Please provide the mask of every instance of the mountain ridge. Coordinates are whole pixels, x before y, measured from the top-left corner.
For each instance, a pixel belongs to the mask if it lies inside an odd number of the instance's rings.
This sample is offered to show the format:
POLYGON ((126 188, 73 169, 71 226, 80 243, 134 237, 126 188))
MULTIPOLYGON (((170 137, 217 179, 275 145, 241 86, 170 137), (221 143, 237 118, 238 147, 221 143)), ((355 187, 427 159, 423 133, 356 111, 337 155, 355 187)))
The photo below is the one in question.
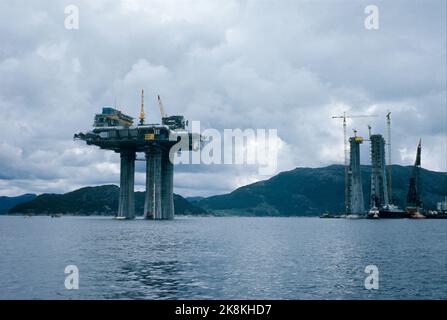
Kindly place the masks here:
MULTIPOLYGON (((115 215, 118 207, 119 187, 115 185, 104 185, 100 186, 89 186, 74 190, 63 194, 45 193, 38 196, 30 201, 18 204, 10 209, 8 213, 15 214, 34 214, 38 215, 63 213, 61 214, 84 215, 115 215)), ((190 203, 179 195, 174 194, 174 200, 175 212, 177 215, 188 214, 207 214, 205 210, 190 203)), ((145 193, 136 191, 135 194, 135 209, 136 215, 141 215, 143 211, 145 193)))
POLYGON ((17 196, 10 197, 6 196, 0 196, 0 215, 5 214, 13 207, 18 204, 25 202, 27 202, 33 199, 38 196, 36 194, 28 193, 17 196))
MULTIPOLYGON (((307 215, 314 216, 326 211, 333 212, 344 212, 344 165, 331 165, 320 168, 306 168, 300 167, 287 171, 282 172, 266 180, 240 187, 229 193, 210 197, 201 200, 197 204, 205 209, 224 214, 246 215, 253 216, 294 216, 307 215)), ((422 195, 427 208, 436 208, 436 201, 441 201, 447 191, 447 175, 443 172, 438 172, 421 169, 422 189, 422 195)), ((405 201, 409 178, 414 167, 408 166, 392 165, 393 193, 394 203, 402 207, 406 205, 405 201)), ((361 169, 363 191, 365 202, 365 209, 369 203, 371 166, 362 164, 361 169)))
MULTIPOLYGON (((240 187, 227 194, 210 196, 205 198, 193 197, 188 200, 174 193, 174 200, 175 214, 199 214, 254 216, 316 216, 327 211, 335 213, 344 211, 344 165, 331 165, 320 168, 298 167, 288 171, 281 172, 271 178, 240 187)), ((26 213, 41 214, 64 213, 83 215, 116 215, 118 204, 119 187, 115 185, 104 185, 95 187, 85 187, 63 194, 43 194, 38 196, 30 201, 18 204, 10 209, 9 213, 26 213)), ((421 169, 422 195, 426 208, 435 209, 437 201, 442 201, 447 191, 447 174, 443 172, 438 172, 421 169)), ((413 167, 393 165, 392 170, 394 203, 401 207, 405 206, 408 183, 413 167)), ((367 165, 362 165, 361 170, 363 190, 366 210, 369 200, 371 167, 367 165)), ((144 203, 144 192, 135 192, 135 206, 137 215, 142 215, 144 203)))

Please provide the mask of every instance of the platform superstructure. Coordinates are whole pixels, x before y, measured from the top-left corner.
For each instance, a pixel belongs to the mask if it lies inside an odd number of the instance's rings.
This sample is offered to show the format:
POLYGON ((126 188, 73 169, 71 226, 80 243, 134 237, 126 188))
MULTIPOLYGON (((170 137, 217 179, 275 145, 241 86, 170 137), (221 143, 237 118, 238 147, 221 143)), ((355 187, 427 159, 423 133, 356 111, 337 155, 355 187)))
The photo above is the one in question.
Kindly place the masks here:
MULTIPOLYGON (((135 162, 137 153, 144 153, 146 162, 146 191, 143 217, 150 219, 173 219, 174 215, 173 192, 173 153, 200 149, 202 141, 200 134, 194 134, 188 131, 184 117, 179 115, 167 117, 163 111, 161 124, 157 123, 150 124, 145 123, 144 106, 144 91, 141 95, 141 106, 139 122, 136 126, 133 122, 133 118, 114 108, 108 107, 103 108, 102 113, 96 115, 92 131, 76 133, 73 138, 85 141, 89 145, 94 145, 106 150, 111 150, 120 154, 120 191, 117 217, 121 219, 131 219, 135 218, 134 189, 135 162), (171 148, 180 141, 185 141, 189 143, 182 143, 182 148, 172 153, 171 148), (184 145, 188 146, 185 151, 184 145)), ((160 104, 162 99, 158 98, 160 104)))

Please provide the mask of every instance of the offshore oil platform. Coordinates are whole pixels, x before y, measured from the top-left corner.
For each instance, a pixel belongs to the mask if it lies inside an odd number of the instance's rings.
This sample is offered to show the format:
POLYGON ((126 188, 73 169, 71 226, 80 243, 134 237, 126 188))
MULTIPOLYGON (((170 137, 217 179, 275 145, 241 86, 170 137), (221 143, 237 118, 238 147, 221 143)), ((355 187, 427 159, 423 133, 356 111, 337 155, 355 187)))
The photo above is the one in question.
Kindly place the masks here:
POLYGON ((141 107, 138 125, 134 125, 133 118, 114 108, 104 107, 101 113, 95 115, 93 130, 86 132, 81 132, 74 135, 74 139, 84 140, 88 145, 95 145, 103 149, 120 153, 120 189, 117 219, 133 219, 135 215, 134 192, 134 181, 136 153, 141 152, 145 154, 146 166, 145 200, 143 216, 147 219, 174 219, 173 186, 173 153, 171 147, 181 141, 188 141, 187 144, 183 143, 177 152, 196 150, 200 149, 202 141, 200 134, 190 133, 187 129, 188 123, 182 115, 166 116, 160 96, 157 97, 161 115, 161 124, 157 123, 150 124, 145 123, 144 102, 144 91, 141 90, 141 107), (183 149, 188 144, 188 150, 183 149))
POLYGON ((420 175, 421 157, 421 140, 418 145, 416 159, 409 182, 409 188, 407 196, 407 207, 403 210, 393 203, 392 189, 391 142, 391 114, 389 111, 386 116, 387 122, 387 143, 381 134, 371 134, 371 126, 368 126, 369 136, 368 140, 357 135, 357 130, 354 130, 354 135, 347 140, 346 119, 352 118, 377 117, 377 115, 358 115, 354 116, 343 113, 343 115, 331 117, 334 119, 338 118, 343 120, 344 144, 345 180, 345 213, 341 215, 332 215, 325 213, 320 217, 346 217, 350 218, 354 217, 381 218, 424 218, 423 211, 423 205, 421 197, 420 175), (365 206, 363 193, 360 160, 360 146, 365 141, 370 141, 371 175, 371 191, 369 201, 369 210, 365 210, 365 206), (385 150, 387 145, 388 163, 387 165, 385 150))

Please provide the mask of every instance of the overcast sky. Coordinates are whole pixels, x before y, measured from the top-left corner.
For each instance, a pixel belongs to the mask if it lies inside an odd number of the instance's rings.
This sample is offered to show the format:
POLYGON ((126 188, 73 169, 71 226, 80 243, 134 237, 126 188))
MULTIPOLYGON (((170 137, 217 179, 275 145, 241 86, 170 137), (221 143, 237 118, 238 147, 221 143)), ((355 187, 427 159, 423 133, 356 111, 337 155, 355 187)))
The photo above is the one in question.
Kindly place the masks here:
MULTIPOLYGON (((317 167, 343 162, 342 122, 330 118, 345 111, 352 114, 378 114, 378 118, 349 121, 349 133, 357 127, 360 135, 367 135, 367 125, 371 123, 374 132, 386 134, 385 110, 391 110, 393 123, 393 163, 412 165, 419 137, 423 140, 422 167, 438 171, 446 171, 446 1, 441 1, 197 1, 9 1, 1 0, 0 7, 0 195, 16 195, 24 193, 65 192, 84 186, 119 183, 119 155, 71 140, 74 133, 91 129, 94 115, 105 105, 116 105, 126 114, 138 117, 140 89, 145 88, 147 121, 159 121, 156 93, 161 95, 168 113, 185 115, 189 120, 200 120, 203 128, 276 128, 281 139, 278 171, 304 166, 317 167), (365 6, 375 4, 379 9, 379 30, 368 30, 364 28, 365 6), (79 30, 66 30, 64 7, 71 4, 79 6, 79 30)), ((177 166, 175 176, 175 191, 185 196, 218 194, 267 177, 258 175, 257 168, 225 165, 215 166, 177 166)), ((144 189, 144 162, 137 162, 136 189, 144 189)), ((368 164, 370 147, 365 143, 362 150, 362 162, 368 164)))

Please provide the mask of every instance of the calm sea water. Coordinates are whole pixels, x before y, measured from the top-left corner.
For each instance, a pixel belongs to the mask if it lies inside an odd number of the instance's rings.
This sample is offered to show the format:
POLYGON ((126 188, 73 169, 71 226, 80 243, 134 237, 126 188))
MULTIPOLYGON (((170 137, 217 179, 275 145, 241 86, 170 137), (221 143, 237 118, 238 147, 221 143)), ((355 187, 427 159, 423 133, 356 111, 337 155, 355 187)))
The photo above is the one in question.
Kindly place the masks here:
POLYGON ((178 217, 173 221, 118 221, 101 217, 65 217, 61 218, 37 217, 28 218, 1 216, 0 221, 0 299, 291 299, 447 299, 447 220, 353 220, 306 218, 196 218, 178 217), (365 266, 372 264, 379 268, 379 290, 369 291, 364 288, 365 266), (79 290, 66 290, 64 284, 66 266, 74 264, 79 268, 79 290))

